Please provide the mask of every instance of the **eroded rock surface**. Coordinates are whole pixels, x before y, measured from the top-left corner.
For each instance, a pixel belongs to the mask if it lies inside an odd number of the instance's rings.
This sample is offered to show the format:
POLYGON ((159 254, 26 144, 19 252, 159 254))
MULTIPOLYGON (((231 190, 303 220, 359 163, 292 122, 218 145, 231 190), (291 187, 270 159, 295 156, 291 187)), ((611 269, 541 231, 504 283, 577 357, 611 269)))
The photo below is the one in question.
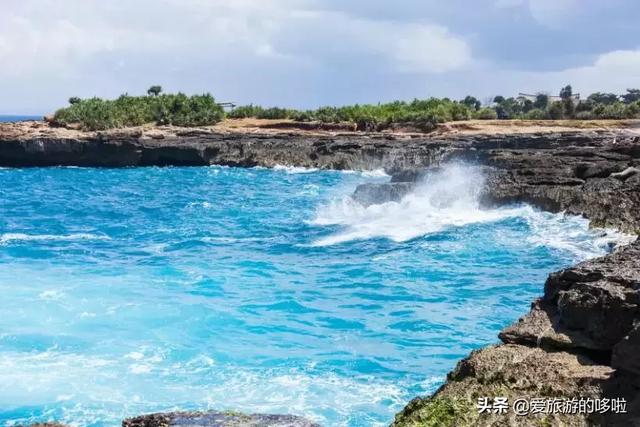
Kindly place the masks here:
POLYGON ((636 386, 631 378, 617 373, 612 367, 599 364, 582 355, 565 352, 548 352, 536 347, 510 344, 504 344, 475 351, 467 358, 458 363, 457 367, 448 375, 447 382, 431 397, 414 399, 396 417, 392 426, 440 426, 444 427, 485 426, 581 426, 590 425, 627 426, 639 422, 636 386), (555 398, 574 399, 626 398, 626 413, 588 414, 540 413, 521 416, 512 409, 518 398, 530 402, 536 399, 544 401, 555 398), (506 398, 509 409, 505 414, 488 411, 479 412, 480 400, 486 396, 492 400, 496 397, 506 398))
MULTIPOLYGON (((631 338, 627 338, 640 322, 640 242, 636 242, 605 257, 581 263, 575 266, 550 275, 545 284, 544 296, 534 304, 531 313, 503 331, 499 336, 504 342, 537 345, 559 349, 570 349, 604 355, 605 359, 610 358, 615 347, 622 344, 619 355, 627 354, 632 346, 631 342, 636 342, 635 333, 631 338), (621 343, 626 337, 626 344, 621 343)), ((622 368, 626 365, 618 361, 615 367, 622 368)), ((640 360, 640 352, 634 357, 640 360)))
POLYGON ((357 187, 352 198, 365 207, 376 204, 386 203, 391 201, 398 202, 413 190, 415 185, 413 182, 391 182, 393 183, 377 184, 368 183, 366 184, 362 184, 357 187))
POLYGON ((300 417, 288 415, 246 414, 232 412, 178 412, 151 414, 128 419, 123 421, 122 427, 186 427, 319 427, 319 425, 300 417))
POLYGON ((44 423, 40 423, 32 424, 28 426, 16 426, 19 427, 66 427, 68 426, 55 422, 46 422, 44 423))

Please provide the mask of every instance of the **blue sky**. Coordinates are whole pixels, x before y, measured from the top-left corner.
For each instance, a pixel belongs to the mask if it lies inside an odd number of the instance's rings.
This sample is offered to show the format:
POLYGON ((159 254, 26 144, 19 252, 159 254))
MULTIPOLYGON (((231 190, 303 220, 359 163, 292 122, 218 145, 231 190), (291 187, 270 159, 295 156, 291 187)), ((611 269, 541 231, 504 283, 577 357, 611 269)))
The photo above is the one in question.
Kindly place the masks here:
POLYGON ((304 108, 330 104, 359 103, 434 96, 462 97, 470 93, 484 100, 498 94, 510 96, 521 92, 555 92, 569 82, 577 92, 609 91, 621 93, 628 87, 640 87, 640 2, 633 0, 393 0, 60 0, 23 0, 3 2, 0 24, 0 113, 48 113, 65 104, 69 96, 94 96, 115 97, 122 93, 141 94, 152 84, 161 84, 167 91, 210 92, 220 100, 304 108))

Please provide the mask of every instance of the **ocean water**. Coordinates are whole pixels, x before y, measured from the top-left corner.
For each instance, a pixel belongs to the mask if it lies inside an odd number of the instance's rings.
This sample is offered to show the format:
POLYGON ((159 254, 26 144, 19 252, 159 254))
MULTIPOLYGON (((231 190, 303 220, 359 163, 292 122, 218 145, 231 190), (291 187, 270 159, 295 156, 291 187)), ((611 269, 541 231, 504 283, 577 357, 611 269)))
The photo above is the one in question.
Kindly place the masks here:
POLYGON ((126 416, 177 409, 210 409, 299 414, 331 427, 385 425, 414 396, 434 391, 458 360, 472 350, 497 341, 496 332, 526 312, 549 272, 606 252, 609 244, 622 236, 589 230, 585 219, 540 212, 524 205, 488 210, 478 208, 477 193, 483 177, 471 166, 453 165, 432 176, 403 202, 361 207, 348 197, 359 183, 388 181, 382 173, 352 173, 279 168, 273 170, 214 167, 109 169, 73 168, 0 169, 0 426, 55 419, 76 426, 116 426, 126 416))
POLYGON ((43 116, 25 115, 0 115, 0 123, 5 122, 15 122, 33 120, 42 120, 43 116))

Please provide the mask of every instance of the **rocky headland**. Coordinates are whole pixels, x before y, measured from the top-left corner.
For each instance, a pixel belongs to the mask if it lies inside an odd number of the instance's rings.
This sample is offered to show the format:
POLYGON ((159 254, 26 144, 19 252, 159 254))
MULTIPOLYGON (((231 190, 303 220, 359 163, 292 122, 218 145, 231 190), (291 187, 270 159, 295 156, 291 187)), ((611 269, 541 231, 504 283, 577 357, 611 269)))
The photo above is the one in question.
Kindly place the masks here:
MULTIPOLYGON (((63 129, 52 129, 41 123, 0 125, 0 167, 21 167, 62 165, 103 167, 193 165, 267 166, 284 165, 338 169, 385 169, 393 176, 389 184, 360 186, 353 196, 363 204, 400 199, 418 183, 426 170, 456 159, 480 165, 487 180, 482 201, 489 206, 523 201, 547 210, 589 217, 593 226, 615 228, 630 234, 640 234, 640 133, 633 127, 538 128, 534 127, 488 132, 471 128, 445 130, 431 134, 322 131, 205 128, 199 129, 155 128, 105 132, 85 132, 63 129)), ((473 352, 450 373, 445 384, 432 396, 415 398, 396 416, 393 426, 538 425, 640 425, 640 241, 616 249, 610 254, 549 275, 542 297, 532 303, 532 311, 499 334, 502 343, 473 352), (511 410, 506 413, 479 413, 476 404, 480 398, 506 397, 512 403, 517 398, 606 399, 626 399, 625 414, 607 412, 586 414, 539 413, 523 417, 511 410)), ((146 423, 154 417, 130 421, 125 425, 184 425, 146 423)), ((201 422, 187 425, 218 425, 201 422)), ((280 425, 265 423, 238 425, 280 425)))

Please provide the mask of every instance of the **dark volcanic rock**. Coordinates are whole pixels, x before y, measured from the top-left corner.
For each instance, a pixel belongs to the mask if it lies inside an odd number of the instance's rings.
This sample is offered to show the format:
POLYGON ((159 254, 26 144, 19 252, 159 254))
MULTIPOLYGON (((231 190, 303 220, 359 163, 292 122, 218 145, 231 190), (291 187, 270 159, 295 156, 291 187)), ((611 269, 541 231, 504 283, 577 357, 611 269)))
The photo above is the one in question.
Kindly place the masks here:
POLYGON ((476 350, 467 358, 458 363, 457 367, 448 376, 447 381, 432 397, 415 399, 396 415, 393 427, 426 425, 459 427, 468 426, 579 426, 603 424, 608 425, 630 425, 640 414, 633 402, 635 385, 630 377, 618 376, 611 367, 597 364, 587 357, 566 352, 548 352, 535 347, 507 344, 476 350), (605 396, 627 399, 627 414, 608 413, 602 416, 583 414, 541 413, 518 417, 512 408, 516 399, 550 399, 555 398, 572 399, 589 398, 596 399, 605 396), (497 397, 507 398, 509 410, 504 414, 491 411, 480 414, 477 408, 478 399, 484 397, 492 400, 497 397))
POLYGON ((632 330, 620 341, 614 344, 611 365, 615 368, 621 371, 630 373, 636 375, 640 375, 640 324, 636 324, 632 330))
POLYGON ((564 211, 568 213, 587 216, 595 226, 613 227, 632 233, 640 231, 640 179, 635 179, 638 175, 629 170, 630 158, 637 159, 635 152, 632 147, 639 144, 630 141, 628 146, 610 147, 603 143, 593 148, 594 156, 587 167, 582 158, 584 152, 561 148, 553 150, 504 150, 487 152, 484 161, 488 178, 486 187, 485 202, 492 204, 501 204, 513 202, 526 202, 551 211, 564 211), (614 162, 608 158, 612 149, 621 150, 629 152, 629 159, 614 162))
POLYGON ((427 172, 425 169, 402 169, 404 170, 391 171, 391 183, 418 182, 426 176, 427 172))
POLYGON ((15 426, 18 427, 66 427, 68 426, 55 422, 46 422, 44 423, 40 423, 32 424, 28 426, 15 426))
POLYGON ((415 184, 410 182, 394 182, 396 183, 376 184, 372 183, 362 184, 357 187, 352 197, 355 200, 362 205, 366 207, 374 204, 378 204, 393 201, 398 202, 414 188, 415 184))
MULTIPOLYGON (((637 335, 634 328, 640 320, 640 242, 636 242, 605 257, 581 263, 573 267, 550 275, 545 285, 544 297, 534 305, 531 313, 501 332, 500 337, 505 343, 515 343, 591 351, 610 356, 614 348, 618 345, 618 360, 637 344, 637 335)), ((640 364, 640 353, 636 353, 636 361, 628 360, 631 365, 640 364)), ((618 363, 618 367, 624 368, 625 363, 618 363)))
POLYGON ((128 419, 123 421, 122 427, 171 427, 175 426, 188 427, 320 427, 319 425, 300 417, 288 415, 246 414, 231 412, 182 412, 162 413, 146 415, 128 419))

